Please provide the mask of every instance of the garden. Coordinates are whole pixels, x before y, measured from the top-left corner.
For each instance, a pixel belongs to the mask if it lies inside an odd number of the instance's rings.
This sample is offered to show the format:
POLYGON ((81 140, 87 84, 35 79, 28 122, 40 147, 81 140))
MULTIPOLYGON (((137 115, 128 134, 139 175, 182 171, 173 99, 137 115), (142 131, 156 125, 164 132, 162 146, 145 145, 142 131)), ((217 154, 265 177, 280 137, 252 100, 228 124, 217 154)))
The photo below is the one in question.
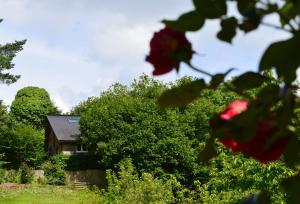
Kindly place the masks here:
MULTIPOLYGON (((292 204, 300 204, 300 176, 299 172, 300 150, 300 115, 299 84, 297 80, 297 70, 300 65, 299 55, 300 41, 300 0, 275 1, 269 0, 193 0, 193 10, 186 12, 174 20, 162 20, 163 28, 153 34, 150 44, 150 50, 145 60, 153 66, 153 76, 164 75, 175 70, 189 69, 198 75, 193 77, 185 76, 169 82, 161 81, 143 73, 128 84, 114 83, 99 94, 88 98, 75 106, 65 114, 55 105, 46 89, 34 86, 27 86, 18 91, 10 106, 0 102, 0 203, 131 203, 189 203, 292 204), (262 54, 256 71, 247 71, 237 76, 230 75, 236 68, 226 67, 217 73, 211 73, 205 68, 199 67, 192 58, 197 56, 188 35, 192 32, 201 32, 204 25, 213 21, 219 21, 220 29, 216 34, 216 39, 225 43, 232 43, 239 32, 254 34, 262 25, 290 35, 287 39, 271 43, 262 54), (44 128, 45 116, 51 114, 78 115, 81 135, 80 142, 93 150, 94 168, 106 171, 106 185, 101 187, 94 186, 89 189, 75 190, 66 178, 66 170, 84 169, 87 165, 71 156, 62 154, 51 155, 46 152, 44 146, 44 128), (44 177, 36 179, 33 173, 41 168, 44 172, 44 177), (269 23, 265 21, 270 15, 277 16, 276 21, 269 23), (236 12, 229 12, 234 7, 236 12)), ((0 47, 0 80, 6 84, 16 83, 20 76, 7 72, 14 67, 12 60, 23 47, 26 41, 18 41, 0 47)))

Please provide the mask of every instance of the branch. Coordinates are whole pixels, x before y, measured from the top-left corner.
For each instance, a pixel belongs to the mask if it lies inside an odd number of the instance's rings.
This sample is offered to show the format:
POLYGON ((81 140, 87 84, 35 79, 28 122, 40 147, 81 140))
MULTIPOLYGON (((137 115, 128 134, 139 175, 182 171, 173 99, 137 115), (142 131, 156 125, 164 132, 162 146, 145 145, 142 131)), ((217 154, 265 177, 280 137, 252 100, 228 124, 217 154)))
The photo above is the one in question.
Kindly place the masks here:
POLYGON ((203 70, 199 69, 188 63, 189 67, 195 71, 196 71, 200 73, 208 76, 213 77, 213 74, 211 74, 203 70))
MULTIPOLYGON (((250 98, 251 97, 247 94, 233 87, 227 82, 224 81, 223 83, 225 87, 226 88, 230 91, 231 91, 240 95, 246 98, 250 98)), ((201 69, 199 69, 190 64, 188 64, 190 68, 200 73, 211 77, 211 79, 214 75, 207 72, 201 69)))
POLYGON ((262 25, 276 29, 291 33, 293 33, 293 31, 291 31, 280 26, 279 26, 272 24, 264 22, 261 22, 261 26, 262 25))

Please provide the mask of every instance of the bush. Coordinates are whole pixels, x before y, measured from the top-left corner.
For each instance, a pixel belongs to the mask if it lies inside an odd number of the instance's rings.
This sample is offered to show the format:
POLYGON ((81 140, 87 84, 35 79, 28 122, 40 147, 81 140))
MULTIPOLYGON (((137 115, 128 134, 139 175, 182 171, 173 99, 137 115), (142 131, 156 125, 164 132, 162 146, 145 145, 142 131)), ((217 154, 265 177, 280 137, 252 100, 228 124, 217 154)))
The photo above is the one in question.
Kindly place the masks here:
POLYGON ((164 183, 162 180, 156 179, 149 173, 143 173, 140 178, 135 171, 133 166, 130 160, 125 160, 120 163, 120 169, 117 175, 110 170, 107 171, 107 175, 108 185, 107 189, 102 191, 100 195, 100 203, 108 203, 106 204, 115 203, 129 204, 146 203, 173 203, 175 200, 172 189, 172 183, 168 182, 164 183))
POLYGON ((10 169, 12 170, 5 170, 5 173, 4 182, 21 183, 21 172, 20 168, 19 170, 10 169))
POLYGON ((22 162, 20 169, 21 178, 20 180, 22 184, 24 184, 31 183, 33 179, 33 172, 29 167, 26 162, 22 162))
POLYGON ((0 168, 0 184, 4 182, 5 180, 5 170, 0 168))
POLYGON ((45 179, 47 184, 54 185, 64 185, 65 183, 66 178, 64 168, 65 170, 66 163, 66 159, 67 161, 68 157, 67 155, 59 154, 52 157, 42 165, 42 169, 44 170, 45 179))
POLYGON ((73 171, 78 170, 95 169, 99 169, 100 167, 97 156, 93 155, 71 155, 63 161, 65 161, 65 170, 73 171))
MULTIPOLYGON (((129 87, 125 87, 119 84, 115 85, 99 97, 95 98, 86 103, 81 103, 81 108, 80 127, 83 136, 82 140, 90 145, 97 144, 96 153, 101 163, 107 168, 113 168, 119 162, 125 158, 131 158, 134 165, 139 173, 148 172, 161 178, 166 177, 171 174, 175 176, 177 180, 188 185, 192 184, 194 179, 198 177, 204 177, 208 175, 200 169, 197 159, 199 150, 199 141, 205 141, 207 137, 209 129, 208 124, 209 117, 214 113, 219 111, 221 106, 233 97, 229 94, 219 91, 207 93, 204 97, 188 107, 164 110, 160 109, 157 104, 157 100, 161 92, 166 89, 166 85, 163 84, 146 76, 142 76, 129 87)), ((176 83, 185 83, 191 79, 185 78, 176 83)))
POLYGON ((5 132, 1 132, 0 137, 1 144, 0 149, 0 154, 4 154, 6 156, 3 158, 6 162, 5 167, 18 169, 23 161, 26 161, 29 166, 34 168, 40 166, 45 156, 45 152, 43 147, 44 143, 44 136, 42 131, 35 130, 30 126, 22 124, 18 124, 14 123, 12 128, 5 129, 5 132))

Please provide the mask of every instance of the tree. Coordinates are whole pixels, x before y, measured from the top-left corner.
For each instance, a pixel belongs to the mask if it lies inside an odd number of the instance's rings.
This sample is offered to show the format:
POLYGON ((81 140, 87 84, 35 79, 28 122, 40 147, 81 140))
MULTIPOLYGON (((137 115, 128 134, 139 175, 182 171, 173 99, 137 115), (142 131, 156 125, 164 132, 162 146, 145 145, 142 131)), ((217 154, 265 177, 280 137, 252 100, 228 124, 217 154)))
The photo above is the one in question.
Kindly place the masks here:
MULTIPOLYGON (((287 166, 297 169, 300 159, 300 144, 298 132, 298 124, 294 122, 299 120, 297 113, 299 99, 296 94, 298 87, 294 85, 297 78, 297 71, 300 66, 299 54, 300 42, 300 0, 277 1, 253 0, 234 0, 230 1, 222 0, 215 1, 209 0, 193 0, 194 8, 193 10, 183 14, 176 20, 162 20, 166 27, 155 34, 150 43, 150 53, 145 60, 154 65, 154 75, 164 74, 174 69, 180 70, 180 63, 185 63, 192 69, 211 78, 210 84, 198 79, 185 85, 171 89, 162 94, 159 100, 161 108, 185 106, 200 97, 203 90, 208 89, 215 89, 222 86, 239 94, 248 105, 241 110, 235 103, 230 103, 224 112, 215 115, 210 119, 211 133, 206 145, 200 156, 203 160, 208 160, 216 155, 215 142, 220 140, 226 147, 230 147, 234 151, 240 151, 268 165, 272 160, 278 160, 282 153, 287 166), (230 84, 225 81, 225 77, 232 69, 222 73, 212 74, 191 64, 192 55, 196 52, 192 51, 192 45, 185 36, 185 32, 192 32, 201 30, 205 22, 209 23, 211 19, 219 20, 221 29, 216 36, 221 41, 231 43, 239 30, 248 33, 254 31, 261 26, 266 26, 289 33, 289 39, 272 43, 265 51, 260 60, 257 72, 247 72, 235 78, 230 84), (267 76, 263 76, 261 72, 274 70, 282 84, 266 83, 271 79, 267 76), (264 18, 272 14, 278 17, 277 24, 265 23, 264 18), (239 14, 229 15, 227 11, 230 3, 236 7, 239 14), (261 87, 263 84, 267 84, 254 95, 246 94, 249 89, 261 87), (222 117, 226 111, 235 113, 229 117, 222 117), (258 151, 252 148, 260 145, 258 151), (266 159, 265 155, 271 156, 266 159)), ((300 173, 294 176, 283 180, 281 184, 288 194, 287 203, 299 203, 299 188, 300 173)), ((245 199, 245 203, 258 203, 260 198, 253 196, 245 199)), ((269 198, 265 197, 265 204, 269 198)))
POLYGON ((0 128, 4 126, 6 123, 8 115, 7 111, 7 107, 5 106, 1 100, 0 101, 0 128))
MULTIPOLYGON (((221 107, 234 96, 230 94, 222 94, 222 91, 212 93, 208 93, 201 99, 188 107, 172 110, 163 111, 157 105, 157 99, 161 92, 167 88, 167 86, 144 75, 132 83, 129 88, 119 84, 114 85, 107 91, 103 92, 101 96, 80 104, 81 110, 80 126, 83 137, 83 141, 91 145, 97 144, 97 154, 102 164, 107 167, 112 168, 120 161, 126 158, 131 158, 133 163, 139 172, 151 172, 158 176, 175 175, 178 179, 186 184, 192 184, 193 179, 197 178, 204 178, 205 170, 200 168, 197 159, 199 142, 203 142, 208 134, 208 120, 210 115, 220 110, 221 107), (83 109, 82 104, 86 104, 83 109)), ((172 85, 173 86, 189 82, 191 78, 185 78, 172 85)))
POLYGON ((30 126, 18 123, 15 123, 12 128, 6 128, 5 132, 1 132, 0 137, 1 144, 0 145, 0 154, 4 154, 5 161, 8 163, 7 166, 15 168, 20 166, 22 162, 26 162, 32 167, 37 167, 41 164, 43 159, 45 155, 44 148, 44 135, 42 131, 36 130, 30 126))
POLYGON ((84 142, 91 144, 97 144, 96 153, 102 165, 115 170, 118 162, 130 157, 139 175, 146 172, 152 174, 156 177, 168 182, 175 177, 181 184, 173 190, 176 199, 182 200, 182 196, 192 201, 185 203, 226 203, 237 202, 244 196, 255 193, 261 189, 276 192, 271 198, 274 203, 284 203, 284 193, 280 192, 279 179, 291 175, 293 171, 284 166, 283 162, 273 163, 263 167, 253 159, 238 153, 233 155, 218 142, 216 146, 217 156, 211 159, 208 165, 198 160, 198 151, 202 149, 211 132, 209 122, 211 115, 222 111, 227 103, 236 99, 239 95, 226 91, 225 87, 220 87, 216 90, 206 90, 202 92, 200 97, 185 107, 163 110, 157 105, 157 99, 163 91, 170 87, 177 88, 190 83, 193 79, 188 76, 170 84, 163 84, 146 76, 142 76, 128 87, 118 84, 113 86, 98 97, 80 104, 82 112, 80 122, 84 142))
POLYGON ((14 100, 11 106, 10 115, 17 121, 22 123, 31 125, 35 128, 40 129, 44 128, 44 119, 47 114, 51 114, 58 113, 58 111, 51 100, 48 93, 45 89, 37 87, 26 87, 19 90, 16 95, 14 100))
MULTIPOLYGON (((23 41, 16 41, 13 43, 9 43, 2 45, 0 45, 0 81, 5 84, 10 84, 15 82, 21 77, 18 75, 14 75, 9 73, 8 71, 15 67, 14 66, 13 62, 11 61, 15 58, 16 54, 22 50, 24 45, 26 42, 26 40, 21 40, 23 41)), ((2 19, 0 19, 0 22, 2 22, 2 19)))

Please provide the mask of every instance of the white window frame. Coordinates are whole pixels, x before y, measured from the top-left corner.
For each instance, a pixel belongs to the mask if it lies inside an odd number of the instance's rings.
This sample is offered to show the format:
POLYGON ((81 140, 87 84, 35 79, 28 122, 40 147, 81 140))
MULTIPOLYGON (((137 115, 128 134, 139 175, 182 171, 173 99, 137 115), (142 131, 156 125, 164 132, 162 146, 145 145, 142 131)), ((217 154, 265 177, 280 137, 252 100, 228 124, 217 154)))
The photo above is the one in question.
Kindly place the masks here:
POLYGON ((76 144, 76 152, 81 153, 87 153, 88 151, 86 146, 86 150, 83 150, 83 145, 85 144, 76 144), (80 145, 80 150, 78 150, 78 146, 80 145))

